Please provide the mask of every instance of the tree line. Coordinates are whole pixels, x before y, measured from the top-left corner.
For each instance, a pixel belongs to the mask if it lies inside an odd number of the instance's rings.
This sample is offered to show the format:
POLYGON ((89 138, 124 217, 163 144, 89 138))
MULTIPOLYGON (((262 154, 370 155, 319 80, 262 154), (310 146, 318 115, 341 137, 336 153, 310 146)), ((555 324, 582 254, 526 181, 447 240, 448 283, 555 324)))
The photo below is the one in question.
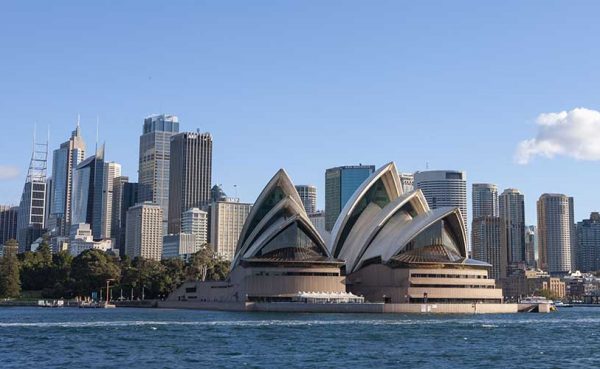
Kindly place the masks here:
POLYGON ((185 261, 179 258, 175 258, 158 261, 137 257, 132 259, 126 256, 120 257, 96 249, 86 250, 74 258, 66 250, 56 254, 52 253, 47 241, 42 242, 36 251, 17 254, 18 246, 16 240, 9 240, 4 247, 4 254, 0 261, 0 298, 18 298, 22 291, 40 291, 42 297, 51 299, 83 297, 89 297, 93 292, 97 292, 106 287, 106 281, 111 280, 112 298, 119 298, 122 290, 123 298, 164 298, 178 286, 188 280, 224 280, 229 272, 230 262, 221 258, 207 245, 185 261))

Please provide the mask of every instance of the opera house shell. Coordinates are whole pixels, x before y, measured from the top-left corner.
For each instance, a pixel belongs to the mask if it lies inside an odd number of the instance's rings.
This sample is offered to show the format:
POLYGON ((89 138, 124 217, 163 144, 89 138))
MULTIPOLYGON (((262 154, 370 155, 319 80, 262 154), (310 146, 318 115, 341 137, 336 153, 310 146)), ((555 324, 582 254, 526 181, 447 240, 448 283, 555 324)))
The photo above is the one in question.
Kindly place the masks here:
POLYGON ((389 163, 372 174, 357 190, 346 204, 333 228, 329 248, 332 257, 345 261, 346 284, 349 291, 362 295, 370 302, 413 303, 502 303, 502 290, 496 288, 494 280, 488 278, 489 264, 468 258, 465 226, 459 208, 444 208, 430 209, 424 196, 419 189, 404 194, 395 164, 389 163))
POLYGON ((347 298, 345 281, 341 273, 342 261, 332 258, 322 238, 309 219, 294 185, 285 171, 281 168, 269 182, 258 197, 245 223, 238 240, 235 257, 232 263, 229 278, 223 282, 188 282, 174 293, 173 297, 180 299, 213 302, 281 302, 292 301, 301 292, 326 293, 337 298, 347 298))

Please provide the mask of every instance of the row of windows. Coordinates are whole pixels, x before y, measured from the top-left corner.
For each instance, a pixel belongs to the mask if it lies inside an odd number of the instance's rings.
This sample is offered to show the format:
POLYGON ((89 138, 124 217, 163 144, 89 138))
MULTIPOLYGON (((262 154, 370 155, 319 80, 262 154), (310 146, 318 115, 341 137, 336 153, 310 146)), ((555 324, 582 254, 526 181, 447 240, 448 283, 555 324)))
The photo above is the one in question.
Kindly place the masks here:
POLYGON ((416 278, 455 278, 476 279, 487 279, 487 275, 474 275, 454 274, 411 274, 411 277, 416 278))
POLYGON ((339 273, 323 272, 262 272, 262 271, 254 274, 254 276, 339 276, 339 273))
POLYGON ((422 288, 466 288, 487 289, 493 289, 496 287, 493 285, 454 285, 432 284, 418 284, 416 285, 411 283, 411 287, 422 288))

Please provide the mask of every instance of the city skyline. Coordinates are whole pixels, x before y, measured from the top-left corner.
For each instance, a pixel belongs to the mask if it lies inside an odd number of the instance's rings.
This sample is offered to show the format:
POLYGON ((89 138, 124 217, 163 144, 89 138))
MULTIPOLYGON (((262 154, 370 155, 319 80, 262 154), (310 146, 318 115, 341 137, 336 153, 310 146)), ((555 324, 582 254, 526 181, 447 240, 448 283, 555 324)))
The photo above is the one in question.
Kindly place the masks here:
POLYGON ((205 4, 201 14, 195 5, 165 10, 152 3, 143 9, 124 4, 112 17, 112 29, 98 20, 109 15, 100 5, 43 7, 24 14, 18 3, 7 6, 8 20, 0 28, 16 37, 2 41, 5 50, 14 51, 22 44, 30 45, 31 52, 10 53, 1 72, 0 105, 5 117, 0 176, 0 203, 18 205, 29 159, 33 125, 37 121, 38 139, 46 136, 46 125, 50 125, 50 152, 67 139, 80 112, 82 133, 92 153, 99 116, 99 142, 107 142, 107 160, 123 164, 123 174, 136 182, 138 140, 143 119, 153 113, 178 115, 183 132, 198 129, 211 132, 215 140, 214 183, 223 183, 225 191, 249 203, 257 197, 263 180, 279 167, 286 167, 295 182, 315 184, 319 191, 318 208, 324 209, 324 172, 326 168, 363 163, 379 166, 393 159, 402 173, 430 169, 466 171, 469 191, 472 183, 495 183, 499 189, 518 188, 525 196, 527 224, 536 224, 535 202, 542 193, 566 193, 575 198, 575 220, 583 219, 600 206, 590 184, 598 180, 596 155, 583 144, 580 151, 564 145, 551 150, 540 150, 542 139, 556 133, 546 127, 583 121, 598 126, 594 111, 575 111, 570 114, 542 115, 581 108, 600 109, 593 90, 600 76, 580 50, 599 25, 584 21, 594 13, 579 5, 568 8, 550 4, 542 8, 514 3, 512 7, 487 7, 461 2, 455 4, 355 6, 342 11, 333 4, 312 4, 299 13, 293 4, 279 4, 272 9, 280 18, 270 21, 251 7, 205 4), (563 59, 543 57, 556 51, 548 33, 564 53, 582 60, 576 70, 566 66, 563 59), (161 17, 181 19, 176 28, 146 27, 161 17), (462 35, 476 27, 480 35, 462 38, 443 33, 444 26, 462 35), (54 38, 61 40, 66 52, 53 54, 46 47, 56 47, 54 38), (154 48, 169 51, 155 60, 144 57, 154 48), (360 14, 359 20, 375 28, 363 27, 358 34, 351 19, 360 14), (287 140, 270 140, 268 150, 262 148, 265 138, 282 134, 287 140), (560 32, 555 29, 554 17, 567 18, 560 32), (130 22, 128 16, 139 10, 147 17, 130 22), (472 9, 468 18, 455 10, 467 5, 472 9), (48 21, 67 18, 73 20, 57 27, 48 21), (533 15, 539 23, 535 30, 525 23, 533 15), (44 64, 38 64, 32 52, 44 53, 44 64), (45 34, 25 28, 34 21, 45 34), (497 32, 516 17, 509 32, 497 32), (520 144, 527 141, 519 159, 515 157, 520 144), (182 54, 174 61, 164 57, 173 53, 182 54), (285 154, 291 150, 303 153, 293 158, 285 154), (90 49, 75 29, 83 30, 90 49), (313 31, 307 25, 312 18, 317 26, 313 31), (262 21, 262 27, 252 28, 253 21, 262 21), (354 143, 370 150, 353 150, 354 143), (226 10, 227 17, 211 17, 226 10), (519 164, 518 160, 531 159, 527 165, 519 164), (29 72, 9 75, 10 70, 29 72), (145 28, 143 35, 131 30, 145 28), (556 155, 551 160, 538 155, 556 155), (248 52, 240 61, 239 51, 248 52), (444 17, 450 10, 456 17, 444 17), (198 46, 186 47, 197 40, 198 46))

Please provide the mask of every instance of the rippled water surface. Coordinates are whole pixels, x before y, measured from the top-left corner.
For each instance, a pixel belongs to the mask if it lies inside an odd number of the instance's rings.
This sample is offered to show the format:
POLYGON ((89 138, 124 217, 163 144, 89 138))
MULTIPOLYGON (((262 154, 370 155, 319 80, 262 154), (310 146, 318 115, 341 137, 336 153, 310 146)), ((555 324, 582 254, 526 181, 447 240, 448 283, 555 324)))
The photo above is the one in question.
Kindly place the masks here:
POLYGON ((445 316, 427 315, 307 314, 240 313, 150 309, 118 309, 110 310, 80 309, 0 308, 0 368, 69 368, 74 367, 115 368, 235 368, 240 367, 263 368, 348 368, 352 367, 437 368, 539 368, 600 367, 600 308, 572 308, 549 314, 480 315, 445 316))

